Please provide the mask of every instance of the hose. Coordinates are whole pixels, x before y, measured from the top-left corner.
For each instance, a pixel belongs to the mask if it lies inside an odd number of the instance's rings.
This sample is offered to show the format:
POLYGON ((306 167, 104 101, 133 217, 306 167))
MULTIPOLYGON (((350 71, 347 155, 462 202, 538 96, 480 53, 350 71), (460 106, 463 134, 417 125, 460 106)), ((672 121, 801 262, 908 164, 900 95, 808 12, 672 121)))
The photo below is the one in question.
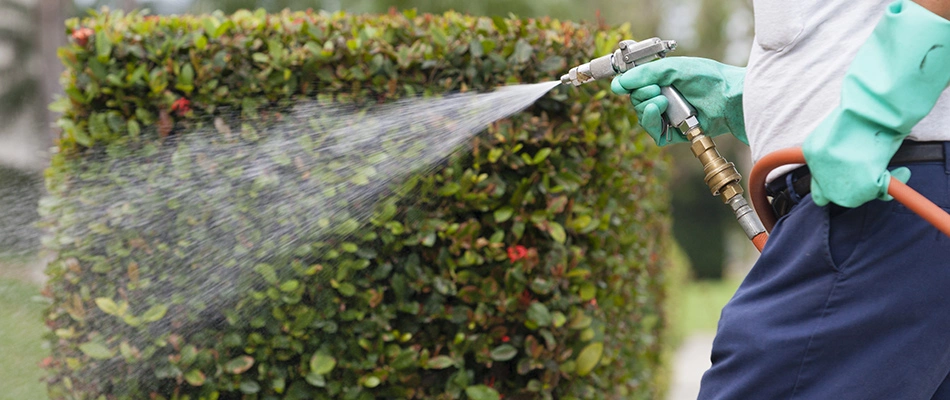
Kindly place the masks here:
MULTIPOLYGON (((749 189, 752 203, 767 232, 771 231, 776 222, 776 218, 765 191, 766 178, 771 171, 780 166, 791 164, 805 164, 805 158, 800 148, 789 148, 770 153, 757 162, 753 167, 750 174, 749 189)), ((933 225, 945 235, 950 236, 950 215, 932 202, 902 182, 892 177, 888 187, 888 194, 933 225)), ((752 239, 755 246, 761 252, 768 240, 768 233, 763 233, 752 239)))

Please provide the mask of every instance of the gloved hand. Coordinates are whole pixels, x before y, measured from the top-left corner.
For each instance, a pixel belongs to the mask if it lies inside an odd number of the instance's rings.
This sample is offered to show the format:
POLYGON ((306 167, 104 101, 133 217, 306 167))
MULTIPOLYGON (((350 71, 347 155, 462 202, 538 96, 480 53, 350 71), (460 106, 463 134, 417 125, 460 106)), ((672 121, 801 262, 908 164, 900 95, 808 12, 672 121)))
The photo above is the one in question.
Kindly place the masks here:
MULTIPOLYGON (((668 145, 661 116, 668 108, 668 99, 660 94, 660 87, 673 85, 696 108, 698 119, 707 136, 716 136, 729 132, 748 145, 743 119, 742 98, 745 69, 719 63, 710 59, 686 57, 669 57, 641 65, 626 72, 613 80, 611 86, 613 92, 617 94, 629 94, 641 125, 660 146, 668 145)), ((686 138, 679 134, 673 134, 671 143, 686 142, 686 138)))
POLYGON ((898 0, 890 5, 870 37, 858 51, 843 81, 840 105, 804 140, 803 151, 812 176, 811 191, 814 202, 822 207, 830 202, 846 207, 857 207, 873 199, 890 200, 887 191, 891 175, 906 182, 911 172, 904 167, 888 173, 888 163, 912 128, 929 113, 950 81, 950 21, 938 16, 909 0, 898 0))

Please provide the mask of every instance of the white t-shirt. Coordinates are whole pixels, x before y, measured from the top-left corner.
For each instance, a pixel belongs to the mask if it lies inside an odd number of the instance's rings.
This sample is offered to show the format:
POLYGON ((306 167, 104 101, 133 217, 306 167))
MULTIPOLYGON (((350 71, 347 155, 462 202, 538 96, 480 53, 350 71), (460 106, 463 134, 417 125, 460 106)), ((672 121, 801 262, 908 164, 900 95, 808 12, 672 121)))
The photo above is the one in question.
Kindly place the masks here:
MULTIPOLYGON (((858 49, 867 39, 892 0, 754 0, 755 37, 745 78, 743 99, 745 124, 753 159, 757 160, 772 151, 792 147, 800 147, 808 134, 839 104, 840 90, 843 77, 858 49)), ((950 140, 950 89, 942 95, 932 112, 914 128, 908 138, 920 141, 950 140)))

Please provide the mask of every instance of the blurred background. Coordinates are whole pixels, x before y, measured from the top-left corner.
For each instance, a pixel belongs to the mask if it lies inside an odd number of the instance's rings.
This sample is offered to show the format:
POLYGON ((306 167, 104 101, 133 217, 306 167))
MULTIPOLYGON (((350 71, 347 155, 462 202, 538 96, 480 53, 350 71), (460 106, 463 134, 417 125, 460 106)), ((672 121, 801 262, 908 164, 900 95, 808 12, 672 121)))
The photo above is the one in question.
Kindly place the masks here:
MULTIPOLYGON (((55 50, 66 43, 63 21, 105 7, 114 10, 147 9, 153 14, 207 13, 218 9, 228 13, 243 8, 263 8, 272 13, 286 8, 375 13, 414 8, 422 12, 439 13, 451 10, 477 15, 533 17, 548 16, 557 19, 599 21, 609 24, 629 24, 635 40, 657 36, 680 43, 675 55, 707 57, 738 66, 745 66, 752 39, 752 0, 590 0, 582 2, 566 0, 113 0, 0 0, 0 305, 0 353, 24 362, 8 362, 0 366, 0 388, 15 387, 0 393, 0 400, 42 398, 43 390, 38 381, 41 371, 33 366, 46 354, 40 347, 43 330, 40 319, 43 306, 36 297, 42 281, 42 259, 37 256, 40 234, 33 224, 37 218, 36 205, 43 193, 42 174, 56 133, 52 127, 56 116, 46 107, 61 91, 58 78, 62 69, 55 50)), ((720 201, 710 195, 703 182, 702 169, 685 145, 666 150, 674 161, 672 188, 675 235, 684 256, 676 258, 690 265, 691 278, 678 294, 679 316, 684 348, 700 346, 687 356, 708 364, 708 345, 723 303, 729 298, 757 255, 720 201)), ((730 137, 717 140, 723 155, 737 163, 745 177, 751 165, 745 145, 730 137)), ((673 388, 672 398, 693 398, 704 365, 696 365, 691 375, 673 377, 688 388, 673 388)))

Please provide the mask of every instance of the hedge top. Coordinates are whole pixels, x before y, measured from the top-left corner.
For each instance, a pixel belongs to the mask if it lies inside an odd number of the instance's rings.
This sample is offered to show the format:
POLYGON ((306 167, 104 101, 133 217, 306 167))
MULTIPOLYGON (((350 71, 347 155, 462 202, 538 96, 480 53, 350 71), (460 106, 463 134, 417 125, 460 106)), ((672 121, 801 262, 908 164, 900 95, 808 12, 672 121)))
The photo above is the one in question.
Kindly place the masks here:
POLYGON ((263 106, 299 98, 331 98, 336 101, 390 101, 400 97, 446 91, 488 90, 507 83, 552 81, 573 64, 607 52, 626 34, 626 28, 595 32, 581 25, 544 18, 525 20, 468 16, 451 12, 440 17, 411 11, 375 16, 286 11, 270 15, 262 11, 239 11, 232 16, 220 15, 157 17, 141 14, 101 13, 85 19, 66 21, 73 44, 58 51, 68 70, 62 79, 66 95, 51 107, 64 115, 57 124, 64 130, 58 147, 65 152, 139 137, 144 127, 156 126, 162 136, 169 134, 179 122, 227 110, 248 114, 263 106), (422 94, 402 81, 415 82, 418 74, 428 74, 437 90, 426 88, 422 94), (576 46, 577 59, 569 60, 559 55, 576 46))

